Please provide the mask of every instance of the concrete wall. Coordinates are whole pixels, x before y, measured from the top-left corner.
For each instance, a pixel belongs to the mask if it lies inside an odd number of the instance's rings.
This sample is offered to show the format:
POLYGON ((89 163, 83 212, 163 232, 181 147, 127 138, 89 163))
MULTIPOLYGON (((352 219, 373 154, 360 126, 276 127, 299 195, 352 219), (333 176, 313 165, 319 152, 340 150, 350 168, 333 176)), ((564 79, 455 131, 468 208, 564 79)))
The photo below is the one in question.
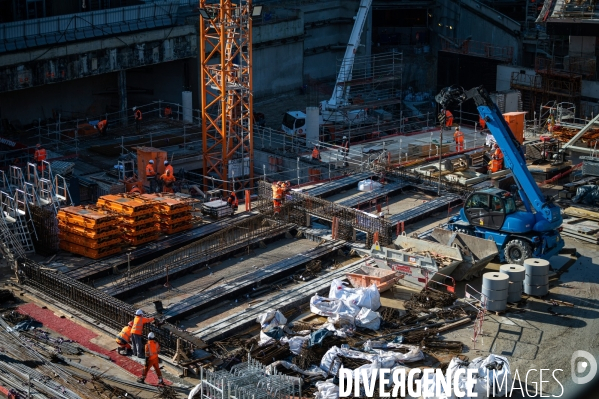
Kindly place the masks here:
POLYGON ((521 46, 519 34, 521 28, 519 23, 475 0, 438 0, 438 6, 433 12, 432 26, 434 31, 450 38, 464 40, 470 35, 474 41, 490 43, 495 46, 511 46, 514 50, 514 63, 517 63, 520 58, 521 46), (445 28, 450 25, 453 29, 445 28))
POLYGON ((297 12, 294 19, 276 23, 256 26, 253 30, 253 41, 254 45, 253 58, 253 82, 254 96, 258 97, 263 96, 277 94, 301 87, 303 80, 304 24, 302 12, 297 12))
POLYGON ((10 121, 19 120, 21 124, 31 123, 32 119, 52 117, 52 109, 63 113, 63 118, 73 112, 77 113, 98 114, 106 112, 108 107, 119 104, 117 98, 107 95, 93 95, 92 92, 102 92, 117 87, 117 73, 111 73, 94 76, 81 80, 68 81, 57 85, 46 85, 23 90, 0 93, 0 108, 2 112, 1 117, 10 121))

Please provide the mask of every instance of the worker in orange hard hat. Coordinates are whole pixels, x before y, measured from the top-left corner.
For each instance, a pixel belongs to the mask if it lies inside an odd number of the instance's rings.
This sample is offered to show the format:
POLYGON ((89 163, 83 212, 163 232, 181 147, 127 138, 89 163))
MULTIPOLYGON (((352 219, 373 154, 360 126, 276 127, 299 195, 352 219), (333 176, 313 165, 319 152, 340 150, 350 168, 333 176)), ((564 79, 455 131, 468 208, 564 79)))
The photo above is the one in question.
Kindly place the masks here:
POLYGON ((166 170, 166 171, 160 178, 163 184, 163 193, 174 193, 173 185, 176 180, 174 176, 172 175, 170 170, 166 170))
POLYGON ((116 338, 116 343, 118 344, 117 353, 124 355, 128 354, 128 352, 132 350, 130 343, 131 341, 131 330, 133 326, 133 321, 130 321, 127 326, 123 327, 123 328, 116 338))
POLYGON ((317 161, 321 161, 321 159, 320 152, 317 145, 314 145, 314 147, 312 151, 312 160, 317 161))
POLYGON ((227 200, 228 205, 235 211, 239 208, 238 207, 239 202, 235 192, 231 192, 229 197, 227 200))
POLYGON ((146 166, 146 178, 149 184, 151 193, 155 193, 156 191, 156 172, 154 168, 154 160, 149 160, 148 164, 146 166))
POLYGON ((104 136, 106 135, 107 125, 107 120, 105 119, 101 120, 100 120, 97 125, 97 128, 101 135, 104 136))
POLYGON ((481 116, 479 116, 479 123, 481 130, 482 131, 486 129, 486 120, 481 116))
POLYGON ((46 160, 47 156, 46 150, 42 147, 40 143, 36 144, 36 149, 34 153, 34 159, 37 165, 37 167, 38 171, 43 173, 45 169, 44 161, 46 160))
POLYGON ((445 110, 445 127, 448 131, 453 125, 454 119, 453 115, 450 110, 445 110))
POLYGON ((138 134, 141 133, 142 114, 141 110, 136 107, 133 107, 134 114, 136 125, 136 129, 138 134))
POLYGON ((455 130, 454 134, 454 138, 456 145, 456 152, 460 152, 464 150, 464 133, 458 128, 460 127, 456 127, 455 130))

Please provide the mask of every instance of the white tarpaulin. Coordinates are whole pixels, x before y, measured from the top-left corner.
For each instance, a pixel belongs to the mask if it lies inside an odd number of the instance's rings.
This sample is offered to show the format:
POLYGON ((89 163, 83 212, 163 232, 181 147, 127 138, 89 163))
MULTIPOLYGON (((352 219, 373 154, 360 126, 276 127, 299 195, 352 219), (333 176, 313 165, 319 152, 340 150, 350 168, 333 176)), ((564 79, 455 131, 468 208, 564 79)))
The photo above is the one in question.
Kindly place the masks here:
POLYGON ((377 330, 380 328, 381 320, 379 313, 373 311, 367 308, 363 307, 355 318, 355 322, 356 326, 373 330, 377 330))
POLYGON ((260 324, 262 330, 268 330, 275 327, 279 326, 283 326, 286 324, 287 320, 282 313, 277 310, 270 310, 262 314, 257 317, 256 322, 260 324))
POLYGON ((373 284, 369 287, 365 288, 351 288, 347 286, 340 280, 334 279, 330 286, 329 297, 331 299, 340 299, 347 303, 350 303, 359 307, 365 307, 374 311, 376 311, 381 306, 380 299, 380 294, 375 284, 373 284))
POLYGON ((334 384, 332 379, 324 381, 320 381, 315 384, 318 391, 314 394, 316 399, 339 399, 339 387, 335 384, 334 384))
POLYGON ((305 335, 307 336, 294 336, 290 338, 286 337, 281 338, 280 341, 282 344, 287 343, 289 344, 289 348, 292 353, 296 355, 299 355, 302 347, 304 343, 305 342, 310 340, 310 335, 305 335))
POLYGON ((366 353, 350 349, 341 348, 334 346, 326 352, 321 361, 320 368, 331 375, 337 375, 338 371, 342 364, 340 357, 368 360, 372 363, 377 363, 379 368, 392 368, 406 362, 412 362, 424 359, 424 353, 416 346, 406 346, 410 351, 406 353, 378 350, 374 350, 375 353, 366 353))
POLYGON ((350 303, 337 299, 331 299, 315 295, 310 299, 310 308, 311 312, 321 316, 331 317, 343 315, 349 316, 352 320, 359 313, 360 307, 350 303))

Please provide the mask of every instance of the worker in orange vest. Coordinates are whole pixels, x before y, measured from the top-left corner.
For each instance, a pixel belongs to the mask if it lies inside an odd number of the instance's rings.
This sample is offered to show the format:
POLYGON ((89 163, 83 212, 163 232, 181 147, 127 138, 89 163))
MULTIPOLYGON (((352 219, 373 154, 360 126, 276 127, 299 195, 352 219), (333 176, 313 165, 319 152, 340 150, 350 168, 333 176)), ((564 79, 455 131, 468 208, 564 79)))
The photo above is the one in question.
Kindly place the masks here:
POLYGON ((141 110, 136 107, 132 107, 135 112, 134 117, 135 115, 136 129, 138 134, 141 133, 142 114, 141 110))
POLYGON ((123 328, 116 338, 116 342, 118 345, 117 352, 120 354, 125 355, 132 349, 130 344, 131 340, 131 330, 134 322, 130 321, 127 326, 123 327, 123 328))
POLYGON ((144 383, 145 379, 150 368, 154 368, 154 372, 155 371, 158 378, 158 384, 164 384, 159 364, 159 359, 160 345, 155 340, 155 335, 152 331, 148 335, 148 341, 145 346, 145 360, 146 358, 145 366, 143 370, 142 375, 137 381, 140 383, 144 383))
POLYGON ((107 120, 103 119, 104 120, 100 120, 97 125, 97 128, 101 135, 104 136, 106 135, 107 124, 107 120))
POLYGON ((160 178, 163 184, 163 193, 174 193, 173 185, 176 180, 176 179, 172 174, 171 176, 171 171, 167 169, 166 171, 160 178))
POLYGON ((152 318, 148 318, 144 317, 144 313, 142 309, 138 309, 135 314, 131 331, 131 339, 133 354, 133 356, 137 356, 139 358, 144 358, 144 349, 142 339, 143 329, 145 324, 153 322, 156 319, 152 318))
POLYGON ((34 159, 36 162, 38 171, 42 172, 43 173, 45 169, 45 164, 42 162, 46 160, 47 156, 46 149, 42 148, 40 143, 39 143, 37 144, 36 145, 36 150, 34 154, 34 159))
POLYGON ((493 149, 494 147, 494 152, 492 155, 491 160, 489 163, 489 170, 493 173, 503 170, 503 160, 504 156, 497 143, 495 143, 493 149))
POLYGON ((170 171, 170 173, 173 177, 174 175, 174 170, 172 166, 167 159, 166 161, 165 159, 164 163, 165 167, 165 174, 168 171, 170 171))
POLYGON ((479 116, 479 124, 481 128, 481 132, 482 131, 486 129, 486 123, 485 119, 481 116, 479 116))
POLYGON ((164 112, 164 117, 170 119, 172 116, 172 108, 170 106, 166 106, 164 112))
POLYGON ((149 160, 148 164, 146 166, 146 178, 148 181, 150 188, 150 192, 155 194, 156 190, 156 172, 154 169, 154 160, 149 160))
POLYGON ((227 202, 231 208, 235 211, 239 208, 238 207, 239 202, 235 192, 231 192, 231 193, 228 199, 227 198, 227 202))
POLYGON ((454 118, 452 113, 449 110, 445 110, 445 128, 449 130, 453 125, 454 118))
POLYGON ((315 145, 312 151, 312 160, 316 161, 320 161, 321 159, 320 152, 317 145, 315 145))
POLYGON ((454 138, 456 145, 456 151, 460 152, 464 150, 464 136, 463 132, 458 129, 460 128, 456 126, 454 134, 454 138))
POLYGON ((273 198, 273 205, 274 211, 275 213, 279 213, 281 209, 283 196, 283 192, 281 188, 281 182, 275 182, 272 184, 273 198))

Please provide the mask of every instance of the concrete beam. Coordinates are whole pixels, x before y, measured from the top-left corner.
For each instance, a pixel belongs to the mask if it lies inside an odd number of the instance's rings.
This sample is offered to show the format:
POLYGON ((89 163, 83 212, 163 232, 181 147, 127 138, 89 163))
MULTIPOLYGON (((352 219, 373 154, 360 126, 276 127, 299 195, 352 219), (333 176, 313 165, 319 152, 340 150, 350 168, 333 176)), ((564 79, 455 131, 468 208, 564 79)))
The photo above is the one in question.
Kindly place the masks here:
POLYGON ((0 55, 0 67, 22 64, 34 61, 50 60, 56 58, 115 48, 128 47, 141 43, 157 41, 195 34, 197 34, 197 27, 190 25, 185 25, 172 28, 164 28, 120 36, 62 45, 49 48, 44 48, 0 55))

